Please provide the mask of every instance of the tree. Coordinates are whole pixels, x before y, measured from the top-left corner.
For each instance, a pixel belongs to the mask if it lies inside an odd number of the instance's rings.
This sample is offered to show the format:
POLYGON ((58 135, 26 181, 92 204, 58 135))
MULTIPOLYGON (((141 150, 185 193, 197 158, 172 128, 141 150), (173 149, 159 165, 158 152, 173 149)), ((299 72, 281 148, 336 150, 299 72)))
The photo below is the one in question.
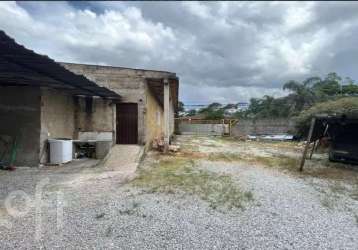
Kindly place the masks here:
POLYGON ((223 109, 219 109, 217 110, 210 110, 207 112, 206 113, 205 119, 210 120, 214 120, 223 119, 224 117, 224 111, 223 109))
POLYGON ((351 84, 353 83, 347 85, 343 85, 342 88, 342 94, 345 95, 358 95, 358 86, 355 84, 351 84))
POLYGON ((199 110, 199 113, 205 113, 214 111, 220 109, 222 106, 222 104, 215 102, 208 105, 208 106, 199 110))
POLYGON ((190 110, 189 109, 187 116, 195 116, 197 113, 198 112, 194 109, 190 110))
POLYGON ((210 106, 209 104, 207 108, 210 109, 218 109, 222 107, 222 104, 215 102, 213 103, 210 104, 210 106))
POLYGON ((336 100, 331 100, 323 102, 318 103, 314 105, 308 109, 304 110, 295 118, 298 135, 303 136, 307 134, 310 124, 311 119, 315 116, 324 114, 325 115, 347 115, 351 117, 358 117, 358 97, 343 97, 345 98, 340 98, 336 100))
POLYGON ((313 90, 317 95, 318 96, 322 98, 329 97, 337 95, 341 93, 341 82, 342 78, 336 73, 332 72, 328 74, 327 75, 324 80, 315 83, 312 87, 313 90))
MULTIPOLYGON (((312 78, 308 78, 310 79, 307 79, 302 83, 292 80, 285 83, 283 87, 284 90, 288 90, 292 91, 290 99, 292 100, 293 107, 292 108, 292 112, 296 112, 308 107, 312 105, 315 101, 315 94, 312 90, 309 85, 313 82, 312 78)), ((314 79, 316 81, 319 79, 314 79)))
POLYGON ((179 101, 178 104, 178 112, 184 112, 185 111, 184 104, 183 102, 179 101))

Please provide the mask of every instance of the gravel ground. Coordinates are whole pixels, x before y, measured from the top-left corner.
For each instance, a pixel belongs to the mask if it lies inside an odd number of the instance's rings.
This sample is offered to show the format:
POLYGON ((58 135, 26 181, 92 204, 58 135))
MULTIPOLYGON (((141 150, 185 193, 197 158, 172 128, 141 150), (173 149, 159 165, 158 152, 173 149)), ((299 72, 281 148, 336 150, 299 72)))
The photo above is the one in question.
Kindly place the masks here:
MULTIPOLYGON (((336 180, 313 178, 302 178, 282 172, 281 170, 249 165, 241 162, 214 162, 203 159, 196 159, 197 168, 229 175, 244 189, 253 193, 254 199, 242 209, 221 211, 211 209, 207 203, 194 196, 175 194, 148 193, 135 188, 129 183, 124 183, 120 173, 113 173, 105 178, 94 178, 93 174, 101 171, 63 171, 21 170, 10 173, 0 171, 0 249, 56 248, 83 249, 106 249, 110 248, 141 249, 297 249, 358 249, 358 201, 350 196, 345 190, 357 188, 353 184, 342 181, 345 185, 343 189, 333 191, 330 187, 337 186, 336 180), (37 240, 35 234, 38 217, 34 206, 29 209, 29 213, 20 218, 12 218, 4 208, 4 201, 10 192, 16 190, 25 190, 33 203, 36 183, 46 177, 50 177, 50 185, 46 186, 43 196, 43 206, 41 212, 41 237, 37 240), (57 222, 58 191, 62 192, 64 206, 62 224, 57 222), (90 174, 91 179, 82 177, 90 174)), ((201 151, 214 150, 223 152, 232 150, 232 143, 203 138, 180 137, 178 141, 181 145, 201 146, 203 142, 211 145, 199 147, 201 151)), ((154 163, 154 156, 149 154, 143 165, 154 163)))

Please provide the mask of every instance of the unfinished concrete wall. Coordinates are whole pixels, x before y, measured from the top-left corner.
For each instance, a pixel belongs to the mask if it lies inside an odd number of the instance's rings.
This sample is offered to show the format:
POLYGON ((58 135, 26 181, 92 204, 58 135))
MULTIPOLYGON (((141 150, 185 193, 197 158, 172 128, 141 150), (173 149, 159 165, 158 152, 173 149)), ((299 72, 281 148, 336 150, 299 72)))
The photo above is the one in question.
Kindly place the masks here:
MULTIPOLYGON (((147 123, 148 121, 146 113, 148 108, 147 99, 147 83, 146 78, 166 78, 173 75, 169 72, 166 72, 124 68, 107 66, 61 63, 65 68, 75 73, 84 75, 89 79, 101 86, 106 87, 116 92, 122 96, 121 102, 128 103, 138 103, 138 143, 144 145, 151 142, 147 142, 147 138, 150 139, 153 135, 151 134, 147 136, 146 133, 152 133, 147 128, 147 123)), ((173 122, 173 130, 174 128, 174 120, 173 122)))
POLYGON ((279 134, 292 133, 295 129, 295 124, 292 120, 288 119, 281 119, 261 119, 253 120, 249 119, 245 120, 240 120, 232 129, 232 136, 258 135, 268 135, 279 134))
POLYGON ((75 132, 75 108, 73 96, 66 93, 66 92, 50 89, 41 89, 41 123, 40 146, 40 163, 48 163, 48 144, 47 140, 50 138, 69 138, 73 140, 75 132))
POLYGON ((175 113, 173 99, 170 99, 170 107, 169 111, 170 121, 170 135, 172 136, 174 134, 175 128, 175 113))
POLYGON ((85 99, 87 98, 77 98, 76 103, 77 110, 76 111, 76 138, 79 132, 109 132, 114 133, 115 129, 115 109, 110 100, 106 100, 99 98, 85 99), (87 106, 90 105, 90 107, 87 106))
POLYGON ((148 150, 151 146, 152 141, 156 138, 160 139, 161 138, 163 137, 164 121, 164 112, 163 108, 157 101, 154 96, 152 92, 148 90, 147 93, 146 104, 147 102, 146 121, 146 147, 148 150))
POLYGON ((224 124, 199 124, 189 123, 185 121, 181 121, 179 122, 178 123, 178 127, 180 134, 185 135, 203 135, 201 136, 208 135, 223 135, 223 134, 225 130, 225 125, 227 128, 227 124, 223 125, 224 124))
POLYGON ((145 100, 146 96, 145 89, 145 80, 140 73, 129 69, 103 66, 91 65, 74 64, 62 63, 63 66, 69 70, 75 73, 85 75, 89 79, 95 82, 99 85, 110 89, 116 92, 122 96, 122 102, 131 103, 138 103, 138 140, 139 144, 145 144, 145 120, 144 116, 145 108, 145 100))
POLYGON ((48 155, 49 151, 48 146, 48 139, 53 138, 63 138, 78 139, 79 133, 82 132, 99 132, 96 134, 101 135, 101 132, 106 132, 114 133, 113 113, 114 113, 113 107, 110 104, 111 101, 98 98, 91 98, 75 97, 65 92, 51 89, 41 89, 41 123, 40 146, 40 163, 47 163, 49 160, 48 155))
MULTIPOLYGON (((18 137, 18 142, 17 157, 15 163, 18 166, 37 166, 39 162, 40 142, 40 89, 31 87, 0 87, 0 134, 5 140, 15 138, 13 137, 18 137)), ((0 154, 3 150, 0 147, 0 154)))

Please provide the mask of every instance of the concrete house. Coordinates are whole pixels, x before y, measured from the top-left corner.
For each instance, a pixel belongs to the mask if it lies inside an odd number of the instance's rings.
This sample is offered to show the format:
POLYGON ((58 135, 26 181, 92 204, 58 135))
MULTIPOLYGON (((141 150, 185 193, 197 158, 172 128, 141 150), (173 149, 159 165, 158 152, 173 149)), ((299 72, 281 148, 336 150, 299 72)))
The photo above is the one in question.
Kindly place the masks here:
POLYGON ((65 138, 74 139, 78 138, 83 128, 93 131, 109 130, 113 127, 106 128, 107 121, 112 121, 115 111, 115 104, 121 100, 119 94, 97 85, 83 76, 77 75, 67 70, 57 63, 49 58, 35 53, 18 44, 0 30, 0 155, 0 161, 4 161, 12 146, 16 141, 16 157, 14 165, 38 166, 39 164, 48 162, 48 152, 47 141, 51 138, 65 138))
POLYGON ((174 132, 174 117, 177 109, 179 81, 175 73, 161 71, 137 69, 118 67, 80 64, 66 63, 60 63, 67 69, 77 74, 82 74, 100 86, 107 88, 121 95, 121 101, 116 104, 116 116, 115 121, 116 127, 111 128, 115 133, 115 143, 120 144, 135 144, 144 145, 146 150, 150 147, 153 140, 162 138, 167 146, 169 143, 170 137, 174 132))
POLYGON ((111 145, 118 144, 136 144, 141 145, 146 149, 150 148, 152 141, 156 139, 162 139, 167 147, 174 130, 174 118, 178 101, 178 79, 174 73, 103 66, 64 63, 60 64, 45 56, 40 55, 18 44, 0 30, 0 163, 4 155, 8 154, 10 149, 9 145, 16 143, 16 157, 14 165, 36 166, 49 161, 49 153, 48 140, 52 138, 65 138, 82 141, 91 140, 96 142, 109 141, 111 145))

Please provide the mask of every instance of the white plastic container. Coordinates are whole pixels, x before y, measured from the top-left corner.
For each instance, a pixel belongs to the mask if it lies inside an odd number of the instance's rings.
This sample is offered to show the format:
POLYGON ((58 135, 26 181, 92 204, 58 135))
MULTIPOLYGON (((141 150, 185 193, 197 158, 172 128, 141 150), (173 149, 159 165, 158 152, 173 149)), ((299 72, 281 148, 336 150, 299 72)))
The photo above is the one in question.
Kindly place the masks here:
POLYGON ((69 139, 48 139, 48 140, 50 147, 50 163, 53 164, 59 164, 66 163, 72 161, 73 142, 69 139))

